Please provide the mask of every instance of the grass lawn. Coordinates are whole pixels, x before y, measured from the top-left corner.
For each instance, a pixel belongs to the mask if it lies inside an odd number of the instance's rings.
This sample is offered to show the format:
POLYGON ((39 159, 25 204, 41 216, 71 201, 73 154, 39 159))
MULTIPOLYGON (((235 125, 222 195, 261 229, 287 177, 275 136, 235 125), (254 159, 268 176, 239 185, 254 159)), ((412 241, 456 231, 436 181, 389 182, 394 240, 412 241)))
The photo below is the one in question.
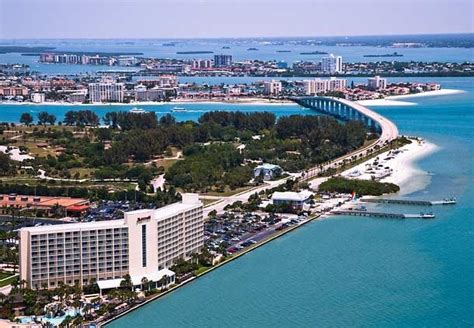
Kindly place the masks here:
POLYGON ((202 267, 201 267, 194 271, 194 273, 196 276, 201 274, 205 272, 211 268, 209 267, 204 266, 202 267))
POLYGON ((4 280, 1 280, 0 283, 0 287, 3 287, 11 284, 17 280, 18 280, 18 276, 13 276, 15 277, 8 278, 4 280))
POLYGON ((0 280, 2 280, 9 277, 13 276, 15 274, 13 274, 9 272, 2 272, 4 271, 0 272, 0 280))
POLYGON ((85 168, 72 168, 68 171, 70 171, 72 177, 74 178, 75 174, 78 173, 80 174, 79 179, 88 178, 93 178, 93 174, 92 173, 96 170, 92 168, 88 168, 84 167, 85 168))
POLYGON ((200 199, 201 201, 204 205, 205 206, 206 206, 215 202, 220 201, 217 199, 200 199))
POLYGON ((247 186, 245 187, 237 188, 233 190, 225 188, 227 189, 223 192, 212 191, 205 193, 201 193, 201 195, 216 196, 221 197, 225 197, 232 196, 241 192, 242 192, 252 189, 250 188, 254 188, 251 186, 247 186))
POLYGON ((172 165, 178 161, 177 159, 160 159, 156 161, 156 166, 158 167, 163 166, 166 172, 172 165))

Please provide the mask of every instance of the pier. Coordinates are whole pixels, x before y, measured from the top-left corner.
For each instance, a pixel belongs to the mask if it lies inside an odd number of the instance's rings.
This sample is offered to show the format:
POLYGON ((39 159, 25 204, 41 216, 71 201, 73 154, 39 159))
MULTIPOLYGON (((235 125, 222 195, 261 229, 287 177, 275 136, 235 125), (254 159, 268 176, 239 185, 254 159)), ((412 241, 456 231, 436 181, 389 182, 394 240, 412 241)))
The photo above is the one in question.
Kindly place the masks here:
POLYGON ((360 216, 363 217, 376 217, 380 218, 399 219, 417 218, 420 219, 432 219, 436 217, 431 213, 427 214, 423 213, 417 214, 410 214, 394 213, 376 212, 357 210, 334 210, 329 213, 336 215, 360 216))
POLYGON ((418 200, 398 199, 394 199, 374 198, 363 198, 359 201, 364 202, 373 203, 394 204, 413 205, 420 206, 424 206, 447 205, 452 205, 456 204, 456 199, 452 198, 453 199, 447 199, 435 201, 423 200, 418 200))

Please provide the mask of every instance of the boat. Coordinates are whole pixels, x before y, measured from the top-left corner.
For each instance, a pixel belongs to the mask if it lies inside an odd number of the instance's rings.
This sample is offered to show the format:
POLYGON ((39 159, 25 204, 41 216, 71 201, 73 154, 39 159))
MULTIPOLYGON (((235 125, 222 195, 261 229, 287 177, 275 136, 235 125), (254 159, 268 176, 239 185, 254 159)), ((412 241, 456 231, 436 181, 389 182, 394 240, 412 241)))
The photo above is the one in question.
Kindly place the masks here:
POLYGON ((440 201, 434 201, 430 203, 433 205, 453 205, 457 203, 457 202, 456 198, 452 197, 454 198, 446 198, 440 201))
POLYGON ((148 112, 146 111, 145 110, 140 108, 135 107, 130 110, 129 111, 130 113, 139 114, 143 114, 148 112))
POLYGON ((258 51, 258 48, 250 47, 252 48, 248 48, 247 51, 258 51))
POLYGON ((186 112, 187 110, 185 108, 181 107, 174 107, 170 110, 173 112, 186 112))
POLYGON ((356 169, 356 170, 353 171, 348 174, 349 177, 357 177, 363 174, 360 171, 356 169))
POLYGON ((223 46, 222 49, 232 49, 228 46, 223 46))
POLYGON ((424 212, 420 213, 420 218, 425 219, 431 219, 435 218, 435 215, 434 214, 430 212, 428 213, 422 213, 424 212))

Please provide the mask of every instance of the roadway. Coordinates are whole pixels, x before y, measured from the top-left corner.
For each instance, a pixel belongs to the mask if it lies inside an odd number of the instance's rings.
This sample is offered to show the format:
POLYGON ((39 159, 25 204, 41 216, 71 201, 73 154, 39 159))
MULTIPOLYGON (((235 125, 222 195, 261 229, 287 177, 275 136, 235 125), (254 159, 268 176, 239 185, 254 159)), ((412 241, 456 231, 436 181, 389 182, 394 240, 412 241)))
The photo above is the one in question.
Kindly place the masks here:
MULTIPOLYGON (((341 165, 344 161, 353 157, 365 156, 370 152, 396 139, 399 134, 398 129, 394 123, 381 115, 360 104, 345 99, 337 98, 330 98, 334 100, 351 107, 378 123, 382 131, 377 141, 356 150, 329 162, 309 169, 293 175, 291 176, 303 176, 303 180, 308 180, 314 178, 321 172, 332 168, 336 168, 341 165)), ((207 217, 208 213, 215 210, 219 213, 224 211, 224 207, 237 201, 247 202, 250 196, 261 191, 273 188, 285 183, 289 177, 273 181, 268 181, 261 186, 239 193, 235 195, 221 198, 222 199, 204 208, 204 216, 207 217)))

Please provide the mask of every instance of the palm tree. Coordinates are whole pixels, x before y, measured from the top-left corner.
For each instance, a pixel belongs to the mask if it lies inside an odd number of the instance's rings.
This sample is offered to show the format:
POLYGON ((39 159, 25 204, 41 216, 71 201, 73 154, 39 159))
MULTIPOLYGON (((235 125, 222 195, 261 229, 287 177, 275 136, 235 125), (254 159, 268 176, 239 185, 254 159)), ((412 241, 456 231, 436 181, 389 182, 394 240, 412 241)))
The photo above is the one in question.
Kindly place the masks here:
POLYGON ((145 277, 144 276, 141 280, 141 282, 143 290, 148 290, 150 289, 150 285, 148 279, 145 277))
POLYGON ((120 287, 125 287, 131 290, 132 290, 133 286, 130 275, 129 274, 125 274, 127 275, 124 275, 123 279, 120 283, 120 287))
POLYGON ((19 281, 19 283, 20 289, 24 289, 27 285, 27 281, 23 279, 19 281))
POLYGON ((166 287, 166 286, 168 283, 168 277, 169 276, 165 275, 161 278, 160 282, 161 284, 161 291, 163 291, 166 287))

